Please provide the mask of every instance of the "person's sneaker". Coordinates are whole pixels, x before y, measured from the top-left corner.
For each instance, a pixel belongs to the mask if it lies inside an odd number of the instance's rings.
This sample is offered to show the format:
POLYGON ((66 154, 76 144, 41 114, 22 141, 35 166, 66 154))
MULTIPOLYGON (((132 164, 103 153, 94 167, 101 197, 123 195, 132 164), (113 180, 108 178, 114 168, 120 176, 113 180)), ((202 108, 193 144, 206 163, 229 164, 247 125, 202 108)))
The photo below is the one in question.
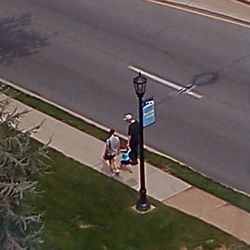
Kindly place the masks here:
POLYGON ((117 169, 115 173, 117 175, 119 175, 120 171, 117 169))

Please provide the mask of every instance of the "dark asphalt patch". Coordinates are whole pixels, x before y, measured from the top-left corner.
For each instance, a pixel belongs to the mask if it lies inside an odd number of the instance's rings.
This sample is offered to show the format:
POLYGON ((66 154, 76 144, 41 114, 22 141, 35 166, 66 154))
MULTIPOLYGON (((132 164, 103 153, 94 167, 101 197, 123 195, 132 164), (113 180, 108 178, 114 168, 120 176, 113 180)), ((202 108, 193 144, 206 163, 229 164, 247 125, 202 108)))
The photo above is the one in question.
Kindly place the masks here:
POLYGON ((218 73, 214 72, 209 72, 200 74, 194 76, 192 82, 194 86, 203 86, 214 83, 218 78, 218 73))

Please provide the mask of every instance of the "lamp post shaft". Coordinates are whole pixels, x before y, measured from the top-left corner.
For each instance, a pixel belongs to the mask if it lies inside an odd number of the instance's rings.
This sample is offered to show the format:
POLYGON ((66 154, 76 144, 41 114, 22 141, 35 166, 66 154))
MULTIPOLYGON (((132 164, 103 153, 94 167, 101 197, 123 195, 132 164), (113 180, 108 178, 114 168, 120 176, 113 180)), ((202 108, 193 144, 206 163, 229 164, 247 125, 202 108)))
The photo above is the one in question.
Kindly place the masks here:
POLYGON ((138 201, 136 205, 136 209, 140 211, 145 211, 149 209, 150 208, 150 204, 147 201, 146 193, 145 180, 145 176, 144 157, 144 144, 143 125, 143 114, 142 95, 138 95, 139 107, 139 115, 140 133, 140 142, 139 146, 140 160, 140 191, 139 189, 140 196, 138 201))

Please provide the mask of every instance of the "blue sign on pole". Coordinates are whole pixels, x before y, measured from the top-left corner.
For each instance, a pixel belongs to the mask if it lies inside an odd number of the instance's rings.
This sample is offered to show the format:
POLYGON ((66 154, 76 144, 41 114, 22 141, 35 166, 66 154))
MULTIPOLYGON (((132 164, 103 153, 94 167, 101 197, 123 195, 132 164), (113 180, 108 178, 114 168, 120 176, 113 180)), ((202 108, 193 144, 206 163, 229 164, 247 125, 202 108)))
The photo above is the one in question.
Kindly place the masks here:
POLYGON ((155 124, 155 105, 154 100, 153 98, 149 98, 151 99, 144 100, 143 105, 143 126, 144 128, 149 126, 153 124, 154 122, 155 124))

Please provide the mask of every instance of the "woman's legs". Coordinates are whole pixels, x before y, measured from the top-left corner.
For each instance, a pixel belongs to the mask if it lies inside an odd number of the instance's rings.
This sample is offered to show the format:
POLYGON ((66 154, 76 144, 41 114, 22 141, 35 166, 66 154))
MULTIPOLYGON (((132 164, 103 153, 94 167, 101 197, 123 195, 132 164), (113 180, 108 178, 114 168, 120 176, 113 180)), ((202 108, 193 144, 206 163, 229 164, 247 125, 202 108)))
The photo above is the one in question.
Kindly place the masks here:
POLYGON ((111 158, 113 159, 109 160, 110 169, 112 174, 119 174, 120 171, 119 170, 116 165, 115 160, 115 158, 111 158))

